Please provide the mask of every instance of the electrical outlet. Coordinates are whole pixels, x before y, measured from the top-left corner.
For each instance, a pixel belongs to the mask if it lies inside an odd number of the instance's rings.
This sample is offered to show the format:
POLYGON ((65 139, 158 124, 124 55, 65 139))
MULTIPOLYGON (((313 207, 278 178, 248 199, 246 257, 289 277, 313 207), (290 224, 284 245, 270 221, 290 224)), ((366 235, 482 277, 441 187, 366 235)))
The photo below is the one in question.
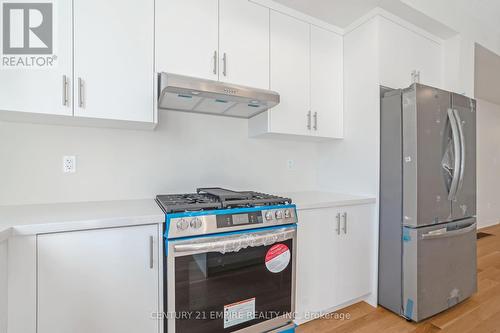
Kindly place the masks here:
POLYGON ((295 168, 295 161, 293 160, 287 160, 287 169, 290 170, 294 170, 295 168))
POLYGON ((63 173, 75 173, 76 171, 76 156, 63 156, 63 173))

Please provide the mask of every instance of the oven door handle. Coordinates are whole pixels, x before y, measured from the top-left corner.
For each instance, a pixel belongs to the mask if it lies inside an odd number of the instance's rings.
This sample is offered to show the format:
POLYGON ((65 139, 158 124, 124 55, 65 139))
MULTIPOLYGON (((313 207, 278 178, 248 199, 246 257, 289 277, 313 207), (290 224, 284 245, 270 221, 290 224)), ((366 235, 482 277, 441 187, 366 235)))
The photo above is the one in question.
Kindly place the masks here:
POLYGON ((205 239, 192 240, 186 243, 175 244, 173 247, 175 253, 189 253, 194 254, 198 253, 217 252, 221 253, 236 252, 249 247, 268 246, 276 243, 285 241, 294 238, 296 234, 296 227, 288 227, 286 228, 275 229, 271 231, 248 233, 244 233, 236 235, 221 237, 216 237, 208 241, 205 239))

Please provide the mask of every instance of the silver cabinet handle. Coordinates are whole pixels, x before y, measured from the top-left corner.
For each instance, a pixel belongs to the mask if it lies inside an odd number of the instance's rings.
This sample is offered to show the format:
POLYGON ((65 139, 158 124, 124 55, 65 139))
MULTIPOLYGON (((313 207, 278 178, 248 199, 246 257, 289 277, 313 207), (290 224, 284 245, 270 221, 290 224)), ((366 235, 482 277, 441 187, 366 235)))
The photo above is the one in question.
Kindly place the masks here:
POLYGON ((318 129, 318 113, 316 112, 314 112, 314 124, 313 128, 316 132, 318 129))
POLYGON ((344 234, 347 234, 347 219, 348 217, 347 212, 344 212, 342 215, 342 217, 344 222, 343 226, 343 230, 344 234))
POLYGON ((340 227, 341 219, 341 215, 339 212, 336 216, 336 218, 337 226, 335 230, 338 236, 339 234, 340 236, 340 227))
POLYGON ((310 130, 311 130, 311 119, 312 113, 310 110, 307 114, 307 129, 310 130))
POLYGON ((63 106, 67 106, 69 105, 68 94, 68 85, 69 87, 68 77, 65 75, 63 75, 62 87, 63 91, 62 98, 62 102, 63 106))
POLYGON ((227 55, 225 52, 223 55, 223 75, 226 76, 227 76, 227 55))
POLYGON ((217 74, 217 67, 218 57, 217 50, 214 51, 213 60, 213 74, 217 74))
POLYGON ((79 97, 78 104, 80 108, 84 108, 85 107, 84 98, 84 81, 79 76, 78 81, 78 93, 79 97))
POLYGON ((154 268, 154 237, 152 236, 150 236, 149 243, 150 256, 150 260, 149 264, 151 270, 152 269, 154 268))

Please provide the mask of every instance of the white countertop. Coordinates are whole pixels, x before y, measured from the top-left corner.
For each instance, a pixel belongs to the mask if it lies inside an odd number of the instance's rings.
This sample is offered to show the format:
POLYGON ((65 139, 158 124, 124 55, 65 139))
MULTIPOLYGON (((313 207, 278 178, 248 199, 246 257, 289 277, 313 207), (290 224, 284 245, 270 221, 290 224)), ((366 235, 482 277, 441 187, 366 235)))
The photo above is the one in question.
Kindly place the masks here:
MULTIPOLYGON (((138 200, 110 201, 32 205, 0 206, 0 241, 12 236, 33 235, 47 233, 94 229, 126 226, 164 223, 165 215, 153 199, 138 200)), ((291 198, 299 210, 369 204, 377 202, 375 198, 327 192, 313 191, 283 193, 279 195, 291 198)))
POLYGON ((376 203, 376 198, 359 196, 329 192, 315 191, 306 191, 302 192, 298 192, 282 193, 279 195, 291 198, 294 204, 296 204, 298 210, 314 209, 321 208, 336 207, 356 205, 371 204, 376 203))
POLYGON ((0 206, 0 241, 10 236, 31 235, 45 233, 81 230, 161 223, 165 222, 165 215, 153 199, 143 200, 106 201, 98 202, 63 203, 55 204, 33 205, 0 206))

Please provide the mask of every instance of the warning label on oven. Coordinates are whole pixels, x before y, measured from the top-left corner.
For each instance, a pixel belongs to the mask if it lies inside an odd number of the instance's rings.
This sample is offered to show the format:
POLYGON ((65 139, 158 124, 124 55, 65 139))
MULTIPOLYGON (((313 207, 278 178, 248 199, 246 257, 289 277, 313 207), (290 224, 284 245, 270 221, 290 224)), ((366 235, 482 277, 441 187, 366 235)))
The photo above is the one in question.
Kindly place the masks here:
POLYGON ((290 263, 291 255, 289 248, 284 244, 276 244, 269 249, 266 255, 265 259, 265 263, 268 270, 273 273, 279 273, 286 269, 289 263, 290 263))
POLYGON ((255 298, 250 299, 246 300, 224 306, 224 329, 246 322, 255 319, 255 298))

